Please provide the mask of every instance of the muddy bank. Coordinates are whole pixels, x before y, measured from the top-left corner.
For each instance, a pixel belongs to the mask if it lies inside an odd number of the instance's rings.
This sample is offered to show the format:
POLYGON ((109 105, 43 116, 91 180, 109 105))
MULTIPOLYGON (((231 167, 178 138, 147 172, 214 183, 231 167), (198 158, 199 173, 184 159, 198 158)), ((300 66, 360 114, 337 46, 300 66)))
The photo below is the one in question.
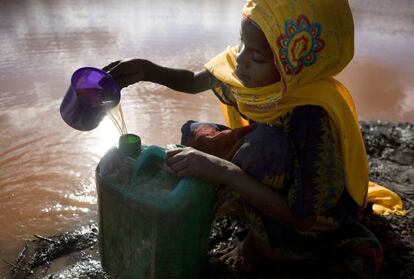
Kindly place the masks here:
MULTIPOLYGON (((413 210, 414 204, 414 149, 414 125, 406 123, 394 124, 383 122, 362 122, 361 127, 366 142, 367 152, 369 159, 371 180, 375 181, 395 191, 401 195, 408 213, 405 217, 391 216, 380 217, 371 215, 364 222, 376 235, 383 245, 384 249, 384 264, 381 271, 380 278, 414 278, 414 214, 413 210)), ((73 231, 55 236, 34 236, 33 241, 28 241, 17 257, 15 262, 10 263, 10 278, 110 278, 101 268, 97 248, 98 229, 96 224, 73 231)), ((249 273, 233 270, 218 258, 234 239, 242 239, 246 234, 246 228, 239 219, 221 218, 214 222, 209 239, 209 251, 210 261, 207 274, 214 278, 270 278, 278 274, 279 278, 309 278, 309 270, 301 274, 305 268, 298 269, 294 267, 296 274, 288 273, 286 266, 268 267, 249 273)))

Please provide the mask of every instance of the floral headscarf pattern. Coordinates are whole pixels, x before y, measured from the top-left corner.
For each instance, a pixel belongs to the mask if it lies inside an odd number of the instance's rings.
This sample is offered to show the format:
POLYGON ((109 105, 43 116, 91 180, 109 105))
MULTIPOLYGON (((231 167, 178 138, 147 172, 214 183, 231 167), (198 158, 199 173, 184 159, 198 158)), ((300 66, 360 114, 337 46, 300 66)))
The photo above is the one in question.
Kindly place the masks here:
POLYGON ((287 74, 299 74, 303 68, 313 65, 316 61, 319 53, 325 46, 324 40, 320 37, 321 33, 321 26, 316 22, 312 22, 304 15, 300 15, 296 21, 290 20, 286 21, 285 26, 285 32, 278 37, 277 44, 279 51, 279 56, 287 74))

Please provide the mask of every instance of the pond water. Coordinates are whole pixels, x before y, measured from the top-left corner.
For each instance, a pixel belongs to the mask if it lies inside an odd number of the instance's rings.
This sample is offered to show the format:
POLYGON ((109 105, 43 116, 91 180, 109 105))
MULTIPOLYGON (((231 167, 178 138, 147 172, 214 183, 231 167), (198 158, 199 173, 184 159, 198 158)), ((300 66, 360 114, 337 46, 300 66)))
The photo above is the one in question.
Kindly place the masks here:
MULTIPOLYGON (((129 57, 142 57, 162 65, 193 70, 200 70, 203 64, 226 47, 237 43, 239 34, 240 12, 244 1, 238 0, 149 1, 81 1, 0 1, 0 129, 0 259, 12 261, 26 239, 31 239, 33 234, 48 235, 55 234, 96 220, 97 211, 94 172, 95 167, 106 150, 117 143, 118 134, 114 125, 106 118, 97 129, 90 132, 74 131, 62 121, 59 112, 59 105, 69 85, 71 74, 78 68, 84 66, 102 67, 112 61, 129 57)), ((414 65, 412 61, 414 54, 414 2, 410 0, 350 0, 356 23, 356 54, 354 60, 338 77, 352 92, 361 119, 374 119, 414 122, 414 65)), ((162 145, 179 142, 181 125, 188 119, 217 122, 223 122, 217 101, 210 91, 194 96, 181 94, 154 84, 141 83, 129 87, 122 92, 122 104, 128 130, 141 136, 144 143, 162 145)), ((0 261, 0 274, 6 274, 7 267, 0 261)))

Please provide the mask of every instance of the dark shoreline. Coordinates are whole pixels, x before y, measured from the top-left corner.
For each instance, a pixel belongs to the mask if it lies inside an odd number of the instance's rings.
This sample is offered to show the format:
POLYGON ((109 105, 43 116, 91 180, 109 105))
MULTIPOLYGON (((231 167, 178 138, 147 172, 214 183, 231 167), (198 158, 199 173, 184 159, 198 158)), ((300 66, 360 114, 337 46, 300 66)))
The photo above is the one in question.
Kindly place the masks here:
MULTIPOLYGON (((393 216, 381 216, 369 215, 363 223, 373 231, 383 245, 384 251, 384 263, 379 278, 414 278, 414 214, 413 210, 414 206, 414 163, 414 124, 406 123, 394 123, 375 121, 361 122, 361 128, 365 139, 370 169, 370 179, 392 189, 402 197, 407 214, 405 217, 393 216)), ((28 241, 13 263, 9 263, 11 267, 10 278, 59 278, 106 278, 110 278, 101 268, 97 250, 98 234, 97 224, 71 231, 59 235, 47 237, 37 235, 34 240, 28 241)), ((210 242, 214 242, 214 247, 221 243, 226 244, 230 239, 243 232, 243 227, 237 220, 223 219, 214 226, 210 238, 210 242)), ((220 268, 220 276, 214 278, 257 278, 257 274, 251 275, 232 271, 222 264, 220 268)))

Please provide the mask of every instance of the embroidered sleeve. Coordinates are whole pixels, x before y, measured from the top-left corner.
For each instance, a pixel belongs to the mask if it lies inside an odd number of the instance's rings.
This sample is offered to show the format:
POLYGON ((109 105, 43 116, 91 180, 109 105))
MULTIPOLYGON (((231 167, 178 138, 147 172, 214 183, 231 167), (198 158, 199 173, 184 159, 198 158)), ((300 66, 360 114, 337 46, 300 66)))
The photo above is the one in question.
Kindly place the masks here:
POLYGON ((321 107, 315 106, 303 106, 295 109, 292 113, 290 121, 290 125, 289 136, 294 147, 295 159, 293 170, 293 182, 288 191, 288 202, 291 209, 295 216, 305 217, 313 214, 317 216, 324 215, 332 209, 338 202, 345 188, 345 177, 343 163, 333 138, 327 114, 321 107))

